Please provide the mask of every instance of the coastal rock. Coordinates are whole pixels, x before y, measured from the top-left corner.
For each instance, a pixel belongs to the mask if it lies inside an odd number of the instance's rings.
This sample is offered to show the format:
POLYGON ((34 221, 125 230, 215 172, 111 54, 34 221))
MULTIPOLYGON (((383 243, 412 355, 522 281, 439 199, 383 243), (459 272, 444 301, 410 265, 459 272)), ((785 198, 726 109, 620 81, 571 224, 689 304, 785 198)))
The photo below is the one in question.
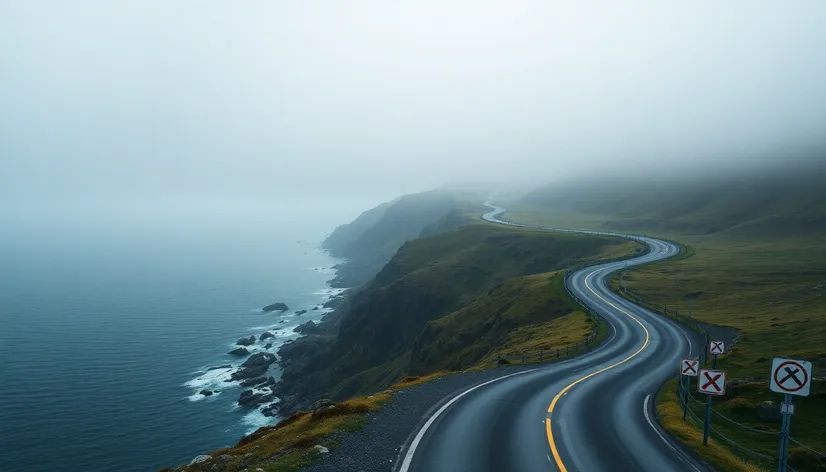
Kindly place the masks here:
POLYGON ((315 311, 319 310, 320 307, 318 306, 314 306, 313 309, 313 311, 315 311))
POLYGON ((278 323, 285 323, 285 320, 282 320, 278 323))
POLYGON ((273 311, 277 311, 282 312, 286 311, 289 309, 287 305, 285 303, 281 302, 277 302, 262 308, 262 312, 268 313, 273 311))
POLYGON ((302 315, 307 313, 307 310, 302 309, 295 312, 295 315, 298 316, 302 315))
POLYGON ((267 331, 267 332, 262 333, 259 337, 259 340, 262 341, 268 338, 272 338, 276 337, 272 333, 267 331))
POLYGON ((276 360, 275 354, 263 352, 265 353, 256 353, 246 360, 241 366, 238 371, 234 372, 231 377, 232 380, 239 380, 250 379, 263 376, 267 371, 270 365, 276 360))
POLYGON ((329 346, 334 338, 332 336, 328 337, 318 336, 307 336, 286 342, 279 347, 278 353, 282 359, 282 366, 285 360, 294 361, 307 356, 311 356, 319 353, 329 346))
POLYGON ((311 320, 296 327, 293 331, 302 334, 318 334, 323 330, 316 323, 311 320))
POLYGON ((212 457, 208 455, 197 455, 189 464, 189 465, 193 465, 202 463, 208 461, 212 457))
POLYGON ((213 395, 213 392, 209 390, 203 389, 205 390, 201 390, 199 393, 204 396, 209 396, 213 395))
POLYGON ((245 390, 240 396, 238 402, 240 406, 251 408, 260 405, 260 404, 269 402, 274 399, 274 395, 271 393, 267 393, 255 392, 252 390, 245 390))
POLYGON ((256 338, 253 334, 250 337, 244 338, 239 339, 236 343, 236 345, 243 346, 248 346, 252 345, 256 342, 256 338))
POLYGON ((780 405, 775 403, 771 401, 765 401, 756 405, 756 409, 757 415, 762 421, 779 422, 782 420, 782 414, 780 410, 780 405))
MULTIPOLYGON (((240 356, 238 357, 249 355, 249 351, 245 348, 243 347, 239 347, 229 352, 229 354, 236 356, 240 356)), ((230 367, 232 366, 227 366, 230 367)))
POLYGON ((329 453, 329 449, 321 445, 314 445, 314 449, 318 452, 322 454, 325 454, 329 453))
POLYGON ((272 343, 268 343, 267 345, 266 343, 265 349, 271 349, 273 345, 272 343))
MULTIPOLYGON (((231 365, 227 364, 225 365, 217 366, 213 366, 208 368, 207 371, 210 371, 220 369, 227 369, 232 367, 231 365)), ((244 349, 242 348, 241 348, 239 349, 244 349)), ((243 350, 246 351, 246 349, 243 350)))
POLYGON ((327 412, 329 412, 337 408, 334 402, 328 399, 321 399, 312 404, 310 408, 312 411, 311 417, 315 418, 323 416, 327 412))
POLYGON ((265 407, 261 410, 261 413, 266 417, 274 417, 278 415, 278 408, 279 408, 277 403, 273 403, 265 407))
POLYGON ((315 402, 311 405, 310 409, 314 411, 323 409, 335 405, 335 403, 329 399, 320 399, 315 402))
POLYGON ((250 367, 262 365, 268 366, 277 360, 275 355, 270 353, 257 353, 252 356, 243 363, 240 367, 250 367))
POLYGON ((263 384, 267 382, 267 378, 263 377, 258 377, 250 379, 249 379, 242 381, 240 385, 243 387, 251 387, 263 384))

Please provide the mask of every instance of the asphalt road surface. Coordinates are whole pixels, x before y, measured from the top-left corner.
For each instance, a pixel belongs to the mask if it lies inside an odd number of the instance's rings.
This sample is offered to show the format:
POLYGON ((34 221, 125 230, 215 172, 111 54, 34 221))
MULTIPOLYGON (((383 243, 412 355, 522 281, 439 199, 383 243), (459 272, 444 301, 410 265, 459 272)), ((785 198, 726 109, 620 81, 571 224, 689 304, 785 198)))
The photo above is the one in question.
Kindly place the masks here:
MULTIPOLYGON (((589 267, 576 272, 568 280, 569 289, 605 318, 613 326, 613 335, 602 346, 587 355, 494 380, 460 393, 433 414, 420 430, 416 432, 401 455, 400 472, 438 472, 609 471, 660 472, 681 471, 706 472, 714 469, 696 459, 661 430, 654 420, 654 399, 659 385, 676 374, 681 358, 696 358, 704 347, 692 335, 677 324, 623 299, 606 288, 610 274, 625 267, 665 259, 678 253, 680 248, 669 242, 645 237, 633 237, 648 244, 651 250, 639 258, 589 267)), ((505 210, 488 204, 492 211, 482 216, 486 221, 514 226, 531 227, 502 221, 497 217, 505 210)), ((548 228, 530 227, 550 231, 573 231, 548 228)), ((584 231, 590 234, 613 234, 584 231)))

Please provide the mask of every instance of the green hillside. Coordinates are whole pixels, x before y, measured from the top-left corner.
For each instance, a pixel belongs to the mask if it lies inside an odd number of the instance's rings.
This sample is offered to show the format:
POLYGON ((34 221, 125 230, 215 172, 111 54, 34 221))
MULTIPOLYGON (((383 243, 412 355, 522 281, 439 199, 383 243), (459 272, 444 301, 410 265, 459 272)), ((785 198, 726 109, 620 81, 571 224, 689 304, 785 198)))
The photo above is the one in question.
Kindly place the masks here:
POLYGON ((608 181, 590 182, 576 182, 537 189, 511 205, 509 216, 519 220, 577 223, 581 225, 625 231, 648 232, 666 235, 696 236, 713 235, 734 239, 748 239, 796 237, 800 235, 826 233, 826 165, 812 165, 802 169, 777 169, 740 176, 713 176, 707 178, 682 179, 677 177, 621 180, 619 184, 608 181))
POLYGON ((335 284, 344 287, 358 286, 370 280, 393 256, 401 245, 424 234, 430 235, 467 224, 478 218, 482 210, 481 197, 463 192, 442 189, 414 194, 406 195, 380 205, 363 213, 351 223, 337 227, 322 244, 333 256, 347 258, 347 263, 340 265, 335 284))
MULTIPOLYGON (((821 165, 797 171, 754 173, 748 176, 721 178, 692 186, 676 180, 633 186, 596 185, 591 195, 587 186, 580 187, 575 194, 555 188, 541 189, 510 205, 506 218, 516 221, 572 227, 600 228, 642 233, 671 238, 691 247, 693 255, 633 269, 624 276, 630 290, 647 299, 688 313, 690 298, 692 314, 701 321, 737 328, 740 337, 730 353, 719 362, 733 380, 748 383, 749 387, 733 391, 719 407, 739 421, 763 429, 777 429, 779 425, 759 420, 755 405, 763 400, 783 401, 780 395, 769 392, 767 382, 772 357, 790 357, 811 360, 817 377, 826 377, 826 314, 823 308, 826 293, 826 173, 821 165)), ((799 401, 792 434, 800 441, 826 452, 826 394, 819 382, 810 397, 799 401)), ((776 452, 775 442, 719 424, 718 429, 750 448, 773 456, 776 452)), ((801 471, 824 470, 810 465, 818 461, 804 450, 793 449, 796 458, 792 466, 801 471)), ((682 429, 679 436, 696 438, 682 429)))
MULTIPOLYGON (((374 279, 351 297, 348 310, 341 320, 337 336, 324 349, 309 356, 289 356, 289 349, 279 397, 287 409, 310 403, 321 396, 340 399, 385 388, 406 375, 430 372, 441 368, 458 369, 474 365, 508 339, 509 334, 520 327, 544 323, 576 312, 560 285, 561 276, 547 273, 576 263, 630 254, 641 249, 637 244, 613 238, 600 238, 517 230, 484 223, 479 223, 405 243, 374 279), (544 274, 537 279, 523 277, 531 274, 544 274)), ((579 312, 579 322, 584 323, 585 316, 579 312)), ((554 333, 545 333, 550 340, 554 333)))

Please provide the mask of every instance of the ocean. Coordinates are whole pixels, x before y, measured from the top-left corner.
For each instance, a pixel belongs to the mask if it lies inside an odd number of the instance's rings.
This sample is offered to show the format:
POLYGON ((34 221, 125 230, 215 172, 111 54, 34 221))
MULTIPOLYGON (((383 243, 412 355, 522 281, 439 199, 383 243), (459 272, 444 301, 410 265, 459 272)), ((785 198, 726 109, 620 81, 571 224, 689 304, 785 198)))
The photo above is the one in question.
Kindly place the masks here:
MULTIPOLYGON (((237 339, 269 330, 275 334, 273 353, 282 341, 296 336, 291 330, 300 323, 320 318, 324 310, 313 310, 335 293, 325 282, 333 278, 336 261, 318 247, 332 227, 355 216, 356 202, 348 212, 315 206, 291 209, 256 207, 186 208, 62 211, 13 211, 0 215, 0 431, 0 471, 150 471, 189 462, 194 456, 236 443, 245 434, 275 420, 235 405, 242 388, 224 382, 230 370, 208 368, 244 361, 228 354, 237 339), (290 307, 286 313, 262 313, 261 307, 280 300, 290 307), (219 391, 208 398, 197 393, 206 388, 219 391), (306 315, 294 315, 298 309, 309 310, 306 315)), ((260 342, 252 350, 265 349, 260 342)))

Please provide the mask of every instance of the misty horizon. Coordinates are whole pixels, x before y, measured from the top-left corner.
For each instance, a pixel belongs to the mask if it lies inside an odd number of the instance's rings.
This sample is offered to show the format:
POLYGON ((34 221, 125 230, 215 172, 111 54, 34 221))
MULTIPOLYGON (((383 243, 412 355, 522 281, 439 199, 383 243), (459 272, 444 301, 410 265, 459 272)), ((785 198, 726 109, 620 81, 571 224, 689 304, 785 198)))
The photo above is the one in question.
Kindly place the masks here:
POLYGON ((679 6, 635 2, 621 5, 478 2, 362 2, 345 5, 326 1, 297 4, 262 2, 227 5, 203 2, 118 4, 91 0, 68 3, 43 1, 6 3, 0 10, 0 199, 5 207, 201 206, 216 202, 263 206, 301 199, 351 198, 374 203, 455 182, 526 185, 603 175, 698 175, 781 163, 790 156, 819 155, 826 146, 822 124, 826 119, 826 33, 819 24, 826 11, 822 2, 798 2, 793 6, 772 2, 697 3, 679 6))

